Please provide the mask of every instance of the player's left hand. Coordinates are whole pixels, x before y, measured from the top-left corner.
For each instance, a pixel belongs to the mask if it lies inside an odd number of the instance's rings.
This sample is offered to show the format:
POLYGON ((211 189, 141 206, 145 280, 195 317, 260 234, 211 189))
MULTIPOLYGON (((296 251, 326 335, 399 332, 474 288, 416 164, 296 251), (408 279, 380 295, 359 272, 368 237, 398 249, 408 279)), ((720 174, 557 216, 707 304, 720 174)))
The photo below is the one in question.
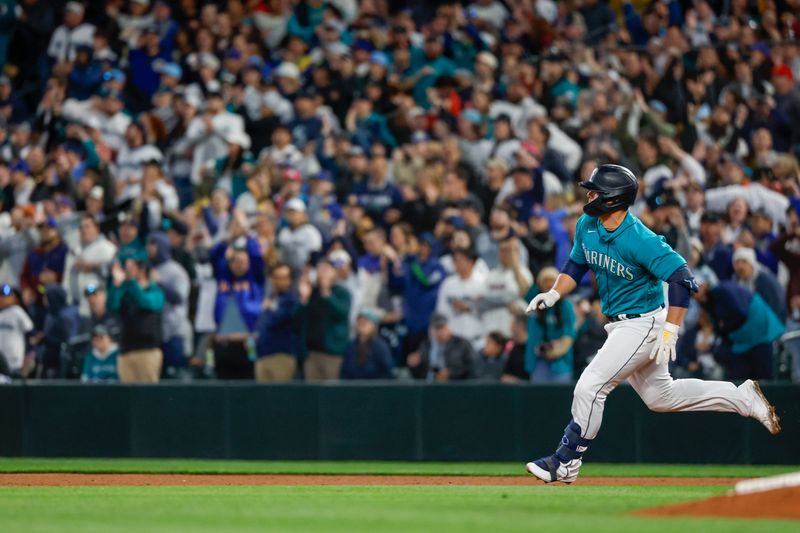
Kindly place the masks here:
POLYGON ((662 334, 656 342, 649 356, 650 359, 656 359, 656 364, 667 364, 671 361, 676 361, 676 345, 678 337, 679 326, 666 321, 662 334))

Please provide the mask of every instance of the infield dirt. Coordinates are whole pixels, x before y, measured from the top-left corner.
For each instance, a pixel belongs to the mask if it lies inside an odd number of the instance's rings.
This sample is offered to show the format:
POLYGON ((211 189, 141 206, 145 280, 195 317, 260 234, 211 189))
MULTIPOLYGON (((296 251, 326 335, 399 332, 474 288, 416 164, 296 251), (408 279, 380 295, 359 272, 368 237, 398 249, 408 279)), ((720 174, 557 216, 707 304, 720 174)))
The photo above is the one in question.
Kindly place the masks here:
POLYGON ((639 516, 665 516, 676 517, 681 516, 746 518, 754 519, 759 518, 791 519, 800 520, 800 487, 793 487, 748 494, 719 496, 703 500, 648 509, 632 513, 639 516))

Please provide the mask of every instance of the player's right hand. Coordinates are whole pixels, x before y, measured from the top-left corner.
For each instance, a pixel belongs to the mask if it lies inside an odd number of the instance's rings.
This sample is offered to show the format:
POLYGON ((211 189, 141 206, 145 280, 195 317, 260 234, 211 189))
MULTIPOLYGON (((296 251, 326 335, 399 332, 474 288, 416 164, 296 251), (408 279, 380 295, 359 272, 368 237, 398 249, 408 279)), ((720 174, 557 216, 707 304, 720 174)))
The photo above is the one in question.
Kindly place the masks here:
POLYGON ((531 314, 538 310, 546 309, 554 306, 561 297, 561 296, 555 289, 551 289, 550 291, 536 295, 529 304, 526 310, 526 314, 531 314))

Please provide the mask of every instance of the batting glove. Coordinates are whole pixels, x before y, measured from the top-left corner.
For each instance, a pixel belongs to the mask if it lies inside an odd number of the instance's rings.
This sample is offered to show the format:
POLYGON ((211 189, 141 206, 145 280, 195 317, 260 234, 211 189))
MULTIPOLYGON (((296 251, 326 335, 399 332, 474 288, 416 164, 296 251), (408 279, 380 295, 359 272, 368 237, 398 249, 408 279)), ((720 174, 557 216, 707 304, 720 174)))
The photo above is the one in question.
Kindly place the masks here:
POLYGON ((668 322, 666 322, 661 336, 654 346, 649 357, 651 360, 655 358, 657 364, 668 364, 670 360, 675 362, 676 358, 676 344, 678 337, 679 326, 668 322))
POLYGON ((538 310, 546 309, 554 306, 561 297, 561 295, 556 290, 552 289, 550 291, 536 295, 529 304, 526 310, 526 314, 531 314, 538 310))

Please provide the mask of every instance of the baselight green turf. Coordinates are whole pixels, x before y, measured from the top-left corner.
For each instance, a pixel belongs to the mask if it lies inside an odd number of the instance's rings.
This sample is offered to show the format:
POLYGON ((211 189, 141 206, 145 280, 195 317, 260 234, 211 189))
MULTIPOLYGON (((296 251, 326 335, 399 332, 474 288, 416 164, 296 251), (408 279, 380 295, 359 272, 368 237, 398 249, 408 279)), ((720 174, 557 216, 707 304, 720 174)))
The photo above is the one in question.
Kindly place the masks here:
POLYGON ((632 517, 625 514, 634 509, 706 497, 724 492, 726 487, 621 487, 539 486, 489 487, 443 486, 298 487, 260 486, 192 487, 0 487, 0 530, 6 533, 79 533, 202 532, 225 533, 277 531, 286 532, 441 532, 589 531, 596 532, 672 532, 678 530, 728 533, 754 531, 797 532, 797 522, 785 521, 632 517))
MULTIPOLYGON (((0 472, 37 472, 136 473, 281 474, 362 474, 407 475, 524 475, 524 463, 459 463, 399 462, 265 461, 187 460, 179 459, 74 459, 0 458, 0 472)), ((581 476, 618 476, 629 477, 652 476, 679 477, 693 476, 712 477, 756 477, 796 471, 800 470, 800 466, 708 465, 601 464, 588 462, 581 468, 581 476)))

